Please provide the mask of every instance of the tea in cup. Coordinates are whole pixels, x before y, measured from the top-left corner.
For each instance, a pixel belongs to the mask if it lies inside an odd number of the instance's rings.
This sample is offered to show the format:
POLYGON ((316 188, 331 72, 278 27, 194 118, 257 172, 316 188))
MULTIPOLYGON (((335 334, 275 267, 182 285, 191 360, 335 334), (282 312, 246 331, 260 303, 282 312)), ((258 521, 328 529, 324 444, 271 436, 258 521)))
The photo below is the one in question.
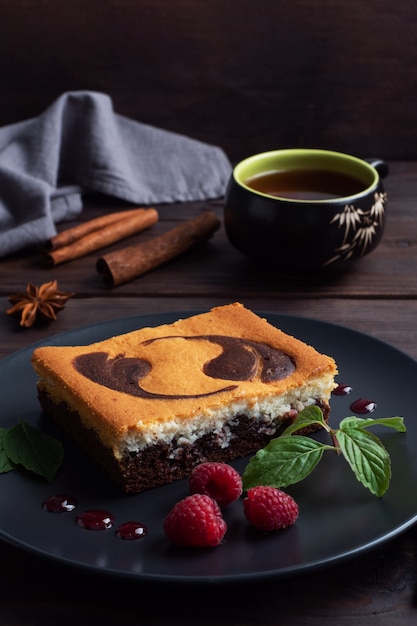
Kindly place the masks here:
POLYGON ((384 231, 387 196, 381 181, 389 173, 385 161, 374 159, 363 159, 344 153, 315 149, 285 149, 261 153, 248 157, 235 166, 226 190, 224 208, 224 222, 227 235, 234 247, 268 271, 299 276, 330 273, 343 268, 373 251, 380 242, 384 231))

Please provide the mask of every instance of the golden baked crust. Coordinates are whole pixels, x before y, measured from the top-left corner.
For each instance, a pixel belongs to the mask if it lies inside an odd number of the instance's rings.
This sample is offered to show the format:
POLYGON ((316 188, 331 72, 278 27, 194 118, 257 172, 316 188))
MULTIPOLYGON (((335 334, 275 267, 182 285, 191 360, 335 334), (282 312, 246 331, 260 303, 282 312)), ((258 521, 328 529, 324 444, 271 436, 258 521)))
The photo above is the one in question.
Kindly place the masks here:
MULTIPOLYGON (((211 415, 225 406, 244 400, 250 407, 251 401, 258 403, 269 396, 290 392, 313 381, 325 380, 322 400, 328 401, 337 371, 335 361, 330 357, 319 353, 312 347, 274 327, 239 303, 233 303, 171 324, 144 328, 87 346, 39 347, 33 353, 32 364, 40 379, 39 385, 45 388, 52 401, 67 402, 71 409, 78 412, 84 425, 95 430, 104 444, 113 447, 115 441, 142 432, 163 429, 164 423, 176 421, 179 432, 183 423, 197 416, 211 415), (239 368, 247 357, 254 367, 248 379, 239 380, 239 372, 230 378, 220 378, 204 372, 206 365, 225 353, 225 346, 239 350, 230 352, 239 368), (294 371, 282 379, 262 381, 262 373, 265 363, 258 351, 259 345, 281 350, 294 365, 294 371), (133 372, 130 388, 139 387, 139 395, 126 392, 126 388, 109 388, 120 384, 111 379, 118 367, 122 373, 133 372), (102 370, 90 377, 88 372, 102 370)), ((233 364, 229 362, 222 374, 228 371, 233 364)))

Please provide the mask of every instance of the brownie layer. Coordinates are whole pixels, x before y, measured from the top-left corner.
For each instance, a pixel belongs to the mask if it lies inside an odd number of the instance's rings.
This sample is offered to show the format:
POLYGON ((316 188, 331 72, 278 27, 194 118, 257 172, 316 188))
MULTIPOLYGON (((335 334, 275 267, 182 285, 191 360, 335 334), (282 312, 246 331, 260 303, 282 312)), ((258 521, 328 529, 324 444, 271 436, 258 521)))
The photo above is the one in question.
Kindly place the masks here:
MULTIPOLYGON (((86 428, 81 421, 78 413, 71 410, 65 402, 55 403, 44 390, 38 388, 38 396, 41 407, 47 413, 87 452, 89 456, 105 470, 113 482, 120 486, 125 493, 138 493, 146 489, 163 485, 188 476, 195 465, 205 461, 229 462, 255 452, 266 445, 272 438, 277 436, 294 419, 296 411, 277 417, 274 425, 243 415, 237 415, 231 420, 225 423, 225 427, 230 430, 232 435, 226 447, 223 439, 216 434, 208 433, 191 443, 178 445, 175 438, 169 443, 162 443, 151 445, 136 453, 130 453, 118 461, 111 448, 104 446, 93 429, 86 428)), ((331 407, 321 401, 317 401, 327 422, 331 407)))

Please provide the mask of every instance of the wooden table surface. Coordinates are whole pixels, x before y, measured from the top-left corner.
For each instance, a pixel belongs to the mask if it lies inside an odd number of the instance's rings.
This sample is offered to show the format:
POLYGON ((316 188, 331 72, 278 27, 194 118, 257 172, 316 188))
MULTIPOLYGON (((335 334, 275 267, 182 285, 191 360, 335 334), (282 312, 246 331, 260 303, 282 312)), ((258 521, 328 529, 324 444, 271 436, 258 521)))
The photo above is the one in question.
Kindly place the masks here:
MULTIPOLYGON (((41 263, 38 249, 0 259, 1 283, 0 358, 54 334, 113 319, 152 312, 204 310, 213 306, 238 300, 252 309, 290 314, 332 322, 367 333, 417 359, 417 222, 415 214, 417 193, 417 162, 392 162, 385 184, 389 199, 386 231, 382 242, 375 252, 346 273, 325 281, 293 281, 268 275, 253 266, 229 245, 222 226, 211 240, 172 262, 126 284, 112 289, 105 285, 95 268, 97 253, 54 268, 46 268, 41 263), (57 320, 48 326, 21 328, 15 319, 5 314, 10 294, 25 289, 27 282, 39 284, 56 278, 61 289, 75 294, 57 320)), ((116 624, 123 626, 132 624, 213 626, 220 624, 247 626, 255 624, 289 626, 357 625, 386 624, 390 626, 408 625, 417 619, 417 530, 412 526, 400 535, 351 560, 292 578, 237 585, 182 586, 142 582, 79 570, 1 542, 2 583, 0 587, 0 623, 12 626, 71 624, 116 624)), ((161 219, 152 229, 132 238, 129 243, 150 238, 195 215, 208 205, 222 218, 222 200, 158 207, 161 219)), ((122 206, 120 202, 103 198, 89 198, 80 219, 85 220, 122 206)), ((108 248, 124 247, 126 241, 108 248)))

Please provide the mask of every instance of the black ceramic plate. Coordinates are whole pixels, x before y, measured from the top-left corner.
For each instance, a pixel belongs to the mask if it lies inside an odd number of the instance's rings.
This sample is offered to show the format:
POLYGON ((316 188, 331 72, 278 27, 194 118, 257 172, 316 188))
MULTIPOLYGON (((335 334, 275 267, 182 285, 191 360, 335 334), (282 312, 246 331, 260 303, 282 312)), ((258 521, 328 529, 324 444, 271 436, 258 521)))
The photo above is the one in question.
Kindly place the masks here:
MULTIPOLYGON (((388 345, 363 334, 339 326, 312 320, 265 313, 270 322, 335 358, 339 367, 338 381, 351 385, 353 390, 349 397, 332 396, 332 424, 337 425, 342 418, 353 413, 349 407, 353 400, 364 396, 378 405, 372 417, 404 416, 407 429, 406 434, 387 429, 373 430, 384 442, 392 459, 392 477, 389 491, 381 498, 376 498, 356 480, 344 459, 328 452, 309 478, 287 490, 297 499, 301 513, 295 525, 279 533, 263 534, 249 527, 244 518, 241 500, 224 510, 228 528, 225 543, 213 549, 180 549, 170 544, 163 534, 163 519, 175 502, 188 494, 188 483, 184 480, 140 494, 127 496, 120 493, 77 447, 57 430, 39 410, 36 394, 36 377, 29 363, 33 347, 21 350, 0 362, 1 427, 12 427, 20 418, 62 440, 65 448, 65 462, 57 478, 49 484, 33 475, 16 470, 0 476, 0 538, 18 546, 67 564, 115 575, 151 581, 192 582, 232 582, 284 576, 307 571, 352 557, 402 532, 417 519, 417 421, 415 417, 415 382, 417 378, 417 362, 388 345), (88 509, 106 509, 116 517, 116 525, 110 530, 93 531, 80 528, 75 521, 77 514, 88 509), (78 499, 80 505, 72 512, 51 515, 41 507, 47 496, 61 493, 72 495, 78 499), (142 522, 149 529, 146 537, 133 541, 120 540, 114 530, 120 524, 131 520, 142 522)), ((144 326, 171 322, 194 311, 133 317, 109 322, 55 336, 45 343, 57 345, 90 343, 144 326)), ((249 459, 243 459, 234 464, 241 471, 249 459)))

